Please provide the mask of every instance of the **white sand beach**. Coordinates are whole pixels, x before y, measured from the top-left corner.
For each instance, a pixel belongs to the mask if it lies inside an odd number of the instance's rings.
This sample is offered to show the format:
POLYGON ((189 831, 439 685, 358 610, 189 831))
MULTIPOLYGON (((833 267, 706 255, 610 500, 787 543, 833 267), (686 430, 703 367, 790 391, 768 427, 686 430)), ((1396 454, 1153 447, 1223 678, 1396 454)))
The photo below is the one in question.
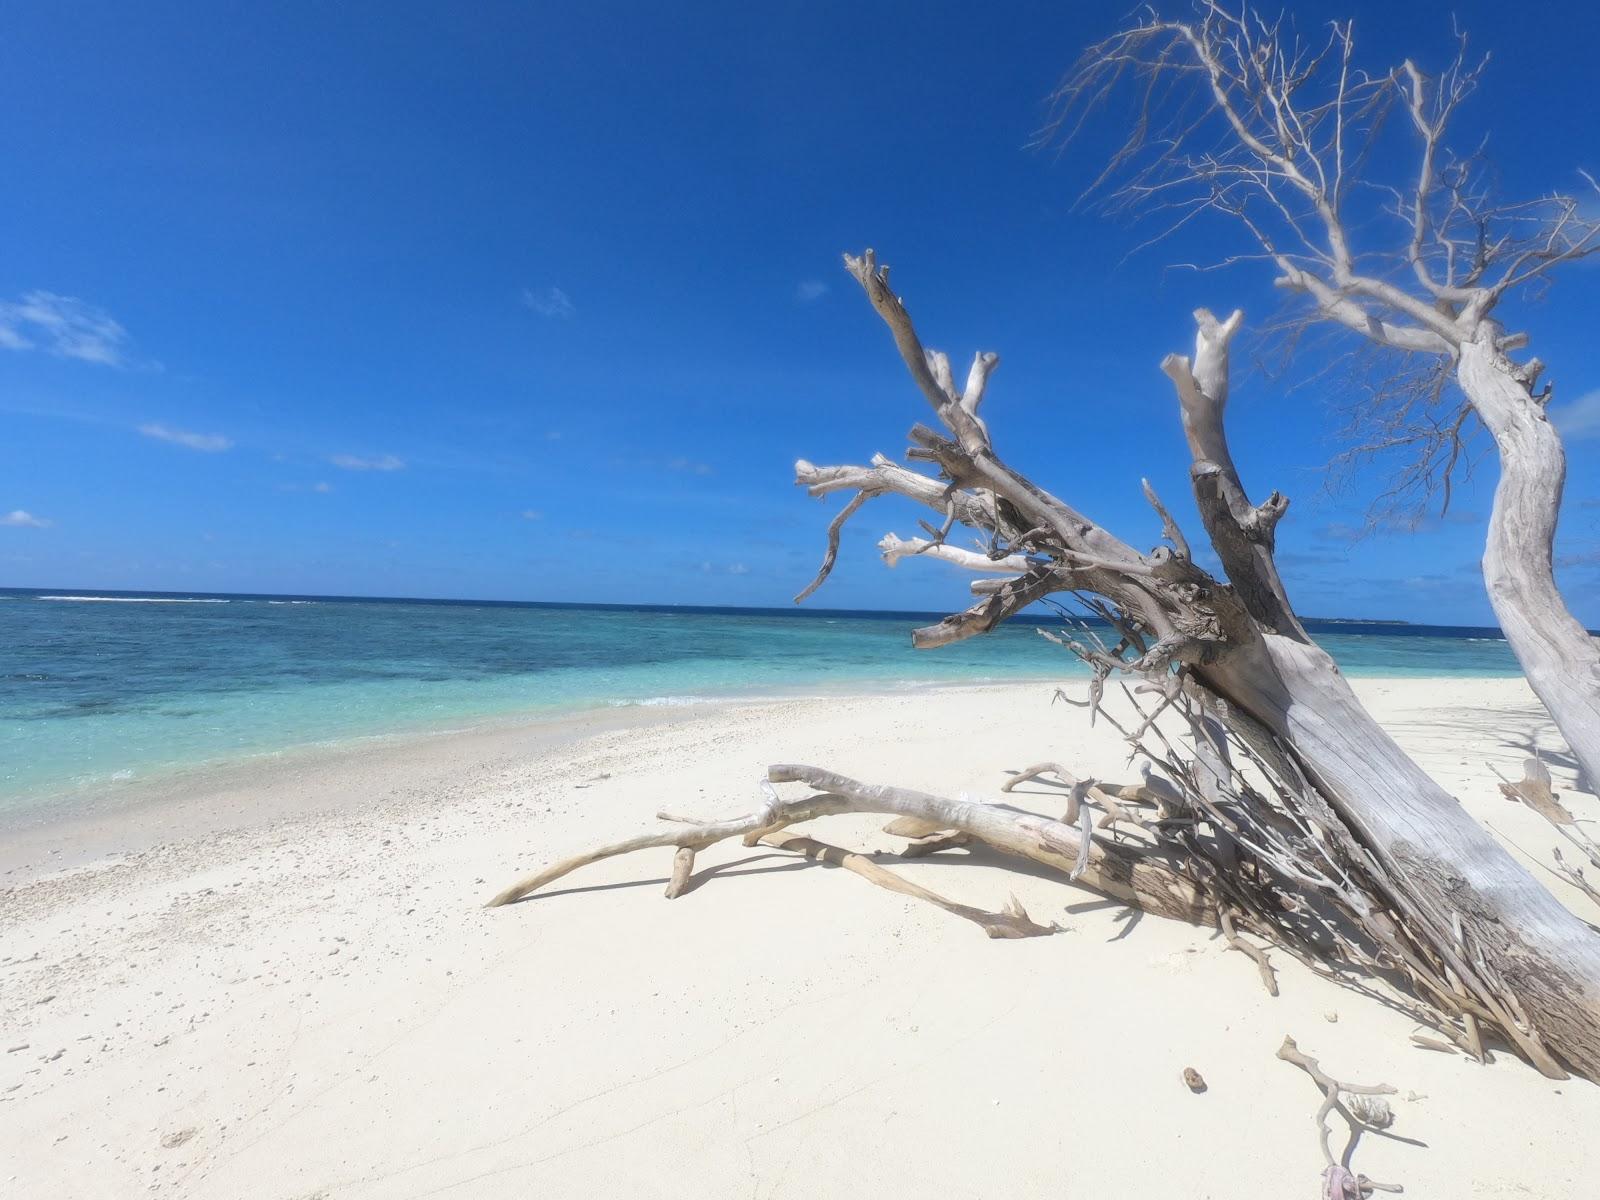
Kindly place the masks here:
MULTIPOLYGON (((1267 996, 1252 964, 1206 930, 1137 915, 1033 867, 957 850, 896 868, 963 902, 994 909, 1014 892, 1035 919, 1065 926, 1056 937, 991 942, 973 925, 830 868, 735 844, 703 853, 694 889, 673 903, 662 898, 670 851, 606 861, 504 910, 481 907, 497 889, 552 858, 646 828, 661 808, 703 815, 748 811, 767 762, 801 761, 945 794, 996 795, 1005 771, 1049 756, 1109 779, 1133 776, 1117 737, 1033 684, 648 711, 358 748, 335 760, 267 762, 186 781, 132 807, 10 838, 0 872, 0 1194, 20 1200, 157 1195, 235 1200, 529 1197, 1123 1197, 1254 1200, 1316 1195, 1321 1162, 1312 1117, 1321 1097, 1304 1074, 1273 1056, 1287 1033, 1341 1079, 1394 1084, 1395 1126, 1360 1143, 1355 1167, 1416 1197, 1570 1200, 1593 1196, 1600 1173, 1600 1087, 1549 1080, 1504 1052, 1489 1066, 1413 1047, 1408 1017, 1316 977, 1279 952, 1280 998, 1267 996), (1180 1080, 1189 1066, 1209 1084, 1196 1096, 1180 1080)), ((1554 747, 1549 723, 1521 680, 1365 680, 1356 689, 1403 745, 1518 852, 1545 864, 1555 837, 1538 817, 1500 797, 1488 762, 1514 774, 1528 740, 1554 747)), ((823 823, 827 841, 893 853, 876 821, 852 818, 823 823)), ((1013 802, 1056 816, 1060 796, 1043 787, 1016 791, 1013 802)), ((1538 874, 1581 913, 1583 900, 1538 866, 1538 874)), ((1595 799, 1569 795, 1581 816, 1600 816, 1595 799)))

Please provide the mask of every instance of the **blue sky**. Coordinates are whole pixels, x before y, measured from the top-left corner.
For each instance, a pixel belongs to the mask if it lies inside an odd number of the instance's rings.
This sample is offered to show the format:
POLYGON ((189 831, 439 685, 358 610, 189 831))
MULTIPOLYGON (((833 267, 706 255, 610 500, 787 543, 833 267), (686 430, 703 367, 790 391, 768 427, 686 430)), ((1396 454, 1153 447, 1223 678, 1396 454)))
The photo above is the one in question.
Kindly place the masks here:
MULTIPOLYGON (((0 273, 0 585, 403 595, 626 602, 785 604, 813 573, 835 501, 814 502, 790 484, 793 458, 839 463, 902 450, 906 428, 926 415, 883 330, 838 264, 839 253, 873 244, 892 265, 927 341, 963 361, 979 348, 1003 355, 985 407, 1003 454, 1131 540, 1153 545, 1159 532, 1138 491, 1144 474, 1176 505, 1186 491, 1186 460, 1161 355, 1188 347, 1196 303, 1267 318, 1278 301, 1258 269, 1197 276, 1165 267, 1224 247, 1234 231, 1218 224, 1128 260, 1142 234, 1072 207, 1094 164, 1094 142, 1062 155, 1028 149, 1051 87, 1085 42, 1116 24, 1125 4, 862 4, 11 4, 0 50, 5 247, 0 273)), ((1252 490, 1284 489, 1295 501, 1279 540, 1297 606, 1312 614, 1478 623, 1491 619, 1475 569, 1494 470, 1488 459, 1449 520, 1351 541, 1381 477, 1369 471, 1330 491, 1324 466, 1337 451, 1334 386, 1300 387, 1241 370, 1230 415, 1236 452, 1252 490)), ((1497 56, 1469 120, 1492 130, 1504 177, 1532 189, 1573 186, 1575 167, 1600 168, 1592 120, 1593 14, 1577 4, 1521 3, 1515 37, 1491 4, 1459 4, 1461 23, 1497 56)), ((1589 626, 1600 622, 1600 269, 1580 268, 1518 317, 1566 404, 1578 407, 1561 551, 1568 594, 1589 626)), ((818 605, 926 609, 963 605, 966 579, 931 562, 883 570, 871 544, 887 530, 913 535, 916 514, 883 501, 862 511, 818 605)), ((1303 23, 1352 14, 1371 62, 1443 57, 1449 18, 1422 5, 1295 6, 1303 23)))

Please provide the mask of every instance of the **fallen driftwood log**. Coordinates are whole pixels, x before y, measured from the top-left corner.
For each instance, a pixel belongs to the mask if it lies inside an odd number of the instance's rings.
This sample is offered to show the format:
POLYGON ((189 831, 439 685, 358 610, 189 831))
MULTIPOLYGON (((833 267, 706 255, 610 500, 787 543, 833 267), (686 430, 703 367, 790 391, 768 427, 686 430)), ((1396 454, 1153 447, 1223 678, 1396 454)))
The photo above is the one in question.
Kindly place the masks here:
MULTIPOLYGON (((506 904, 598 859, 652 849, 673 849, 672 896, 687 888, 694 853, 734 837, 751 845, 800 823, 848 813, 882 814, 926 854, 971 841, 1051 867, 1081 885, 1154 914, 1217 926, 1229 946, 1254 961, 1269 992, 1277 982, 1263 945, 1279 948, 1327 976, 1386 997, 1443 1040, 1485 1061, 1487 1039, 1497 1038, 1554 1078, 1570 1067, 1600 1079, 1600 938, 1544 888, 1380 728, 1296 616, 1274 558, 1275 528, 1289 504, 1279 492, 1252 503, 1231 457, 1224 427, 1231 341, 1243 319, 1197 311, 1195 354, 1164 359, 1190 451, 1193 494, 1222 576, 1205 571, 1153 487, 1144 487, 1168 543, 1143 553, 1004 463, 979 412, 999 357, 979 353, 959 389, 946 355, 926 348, 872 252, 845 260, 945 431, 913 426, 909 458, 936 468, 932 476, 874 457, 868 466, 796 465, 797 481, 817 497, 844 491, 850 499, 829 527, 827 553, 808 596, 832 570, 844 521, 879 495, 909 497, 939 514, 916 543, 887 537, 882 548, 895 562, 934 559, 980 571, 973 607, 912 633, 913 645, 928 649, 984 633, 1040 599, 1070 597, 1088 622, 1046 636, 1091 667, 1087 713, 1111 723, 1141 758, 1141 783, 1121 787, 1079 778, 1062 764, 1035 764, 1002 787, 1051 776, 1066 791, 1064 820, 848 778, 816 766, 772 765, 764 805, 745 816, 716 822, 667 818, 667 827, 560 861, 504 890, 492 903, 506 904), (1119 686, 1137 717, 1125 726, 1103 705, 1107 685, 1119 686), (959 526, 979 535, 971 550, 948 541, 959 526), (784 799, 776 785, 807 789, 784 799)), ((904 894, 962 910, 838 848, 790 842, 904 894)), ((968 916, 992 931, 1033 922, 1011 910, 968 916)))

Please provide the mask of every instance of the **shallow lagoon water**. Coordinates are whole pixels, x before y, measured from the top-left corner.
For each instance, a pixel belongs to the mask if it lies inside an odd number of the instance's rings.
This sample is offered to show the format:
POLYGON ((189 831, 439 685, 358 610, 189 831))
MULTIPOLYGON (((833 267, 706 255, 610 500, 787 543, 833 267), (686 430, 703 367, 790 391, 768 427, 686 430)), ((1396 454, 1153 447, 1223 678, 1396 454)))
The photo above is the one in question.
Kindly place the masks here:
MULTIPOLYGON (((885 688, 1024 678, 1073 679, 1085 674, 1069 654, 1040 641, 1028 619, 937 652, 912 651, 908 630, 936 618, 926 614, 852 613, 822 610, 739 610, 172 594, 0 591, 0 804, 32 806, 181 767, 369 736, 456 727, 502 718, 630 704, 688 704, 751 695, 800 694, 870 685, 885 688)), ((1312 630, 1350 675, 1473 676, 1517 674, 1509 649, 1493 630, 1333 623, 1312 630)))

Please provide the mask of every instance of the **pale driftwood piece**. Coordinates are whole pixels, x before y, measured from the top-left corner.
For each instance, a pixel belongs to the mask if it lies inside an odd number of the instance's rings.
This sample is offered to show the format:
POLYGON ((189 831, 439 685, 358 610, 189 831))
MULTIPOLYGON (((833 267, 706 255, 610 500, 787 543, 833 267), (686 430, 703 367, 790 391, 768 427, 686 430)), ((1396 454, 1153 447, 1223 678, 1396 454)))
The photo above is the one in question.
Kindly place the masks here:
POLYGON ((486 907, 497 907, 513 903, 582 867, 609 858, 654 848, 667 847, 688 848, 697 851, 722 840, 765 831, 783 824, 848 811, 848 803, 839 797, 811 797, 807 803, 780 807, 771 804, 755 813, 723 822, 685 824, 678 828, 643 834, 566 858, 518 881, 489 900, 486 907))
MULTIPOLYGON (((1475 1013, 1469 1009, 1462 1015, 1465 1046, 1468 1053, 1478 1064, 1487 1064, 1490 1060, 1484 1046, 1480 1024, 1475 1013)), ((1446 978, 1458 996, 1464 1000, 1468 999, 1469 994, 1453 968, 1446 967, 1446 978)), ((1458 913, 1453 919, 1452 926, 1457 945, 1465 954, 1466 946, 1463 926, 1458 913)))
POLYGON ((1600 793, 1600 644, 1569 611, 1554 577, 1554 543, 1567 467, 1561 436, 1544 411, 1548 396, 1536 396, 1526 371, 1510 360, 1497 336, 1500 327, 1487 319, 1460 346, 1455 378, 1499 448, 1500 477, 1495 490, 1482 566, 1494 613, 1531 686, 1552 717, 1578 763, 1586 787, 1600 793))
POLYGON ((1071 789, 1077 777, 1057 762, 1041 762, 1013 774, 1002 783, 1000 790, 1004 792, 1011 792, 1017 785, 1036 780, 1051 786, 1058 786, 1071 789), (1058 782, 1042 778, 1048 774, 1056 775, 1058 782))
MULTIPOLYGON (((1069 873, 1069 879, 1074 882, 1081 878, 1089 866, 1091 849, 1093 845, 1092 815, 1087 806, 1082 806, 1078 815, 1079 844, 1077 856, 1069 873)), ((1077 796, 1077 788, 1073 795, 1077 796)))
POLYGON ((1142 801, 1143 789, 1138 786, 1105 785, 1092 778, 1080 778, 1059 763, 1048 762, 1036 764, 1012 775, 1001 784, 1001 792, 1012 792, 1017 785, 1036 780, 1049 786, 1067 788, 1067 808, 1061 820, 1068 825, 1078 825, 1080 821, 1080 806, 1090 799, 1101 806, 1114 821, 1119 819, 1141 824, 1140 819, 1120 808, 1118 800, 1142 801), (1056 780, 1044 779, 1047 774, 1056 775, 1056 780))
POLYGON ((797 834, 768 834, 760 839, 761 843, 777 849, 793 852, 810 859, 846 869, 879 886, 896 893, 924 901, 979 925, 991 939, 1011 939, 1049 935, 1061 931, 1056 924, 1043 925, 1032 921, 1014 896, 1008 898, 1007 905, 999 912, 990 912, 953 901, 903 878, 865 856, 797 834))
POLYGON ((1600 906, 1600 890, 1588 881, 1583 868, 1566 862, 1559 848, 1552 851, 1555 862, 1555 872, 1585 894, 1589 900, 1600 906))
MULTIPOLYGON (((1047 865, 1070 875, 1079 854, 1079 832, 1053 820, 968 799, 953 801, 910 789, 862 783, 821 768, 795 764, 777 764, 768 768, 771 783, 802 782, 817 790, 844 798, 860 812, 892 813, 919 818, 940 828, 960 831, 997 850, 1047 865)), ((1106 846, 1097 841, 1092 845, 1089 864, 1079 882, 1095 891, 1156 914, 1196 923, 1207 920, 1207 911, 1200 907, 1201 896, 1194 885, 1135 848, 1106 846)))
POLYGON ((1321 1070, 1318 1060, 1302 1053, 1293 1038, 1286 1036, 1276 1056, 1304 1070, 1323 1093, 1324 1098, 1314 1117, 1319 1133, 1319 1141, 1325 1164, 1323 1176, 1323 1196, 1329 1200, 1362 1200, 1370 1190, 1402 1192, 1402 1186, 1379 1183, 1352 1171, 1350 1163, 1362 1128, 1383 1128, 1393 1121, 1386 1106, 1359 1106, 1346 1102, 1343 1097, 1377 1097, 1396 1094, 1396 1089, 1389 1084, 1361 1085, 1336 1080, 1321 1070), (1330 1145, 1331 1132, 1326 1119, 1337 1109, 1350 1125, 1351 1135, 1343 1154, 1336 1159, 1330 1145))
POLYGON ((919 538, 902 539, 892 532, 883 537, 878 544, 885 564, 892 568, 908 556, 936 559, 972 571, 1012 575, 1029 571, 1034 565, 1023 554, 1010 554, 994 559, 975 551, 919 538))
POLYGON ((1090 779, 1079 779, 1074 782, 1069 790, 1067 807, 1062 819, 1065 824, 1079 824, 1080 814, 1090 791, 1096 787, 1097 781, 1090 779))
POLYGON ((1270 996, 1277 997, 1279 992, 1276 974, 1266 953, 1240 936, 1226 907, 1218 907, 1218 922, 1219 930, 1231 948, 1249 957, 1256 965, 1264 987, 1270 996))
POLYGON ((927 821, 908 817, 899 817, 883 826, 883 832, 890 835, 915 840, 935 835, 945 831, 938 826, 927 821))
POLYGON ((689 846, 681 846, 675 851, 671 876, 665 891, 665 898, 671 900, 679 897, 687 888, 692 874, 695 858, 695 849, 689 846))
POLYGON ((1570 810, 1557 799, 1549 770, 1539 758, 1529 758, 1524 761, 1524 779, 1514 782, 1509 780, 1491 764, 1491 769, 1501 779, 1500 790, 1507 799, 1522 803, 1558 827, 1576 825, 1576 819, 1570 810))
POLYGON ((1453 1055, 1457 1052, 1456 1047, 1446 1042, 1422 1034, 1413 1034, 1410 1039, 1417 1047, 1441 1053, 1453 1055))
POLYGON ((1156 806, 1160 820, 1180 816, 1189 810, 1189 803, 1174 785, 1154 773, 1153 765, 1148 761, 1141 763, 1139 768, 1142 782, 1138 790, 1138 799, 1156 806))
POLYGON ((962 848, 970 845, 973 839, 967 834, 959 832, 941 832, 910 841, 900 850, 899 858, 910 859, 924 857, 950 849, 962 848))
POLYGON ((1162 534, 1172 545, 1175 552, 1185 558, 1191 557, 1191 549, 1186 537, 1163 503, 1148 479, 1141 479, 1141 485, 1145 496, 1162 521, 1162 534))
MULTIPOLYGON (((1514 782, 1509 780, 1491 764, 1491 769, 1501 780, 1500 789, 1507 799, 1524 804, 1548 821, 1556 832, 1580 851, 1592 866, 1600 869, 1600 844, 1584 830, 1573 813, 1557 798, 1548 768, 1535 756, 1524 761, 1524 779, 1514 782)), ((1558 847, 1552 850, 1555 873, 1578 889, 1591 901, 1600 906, 1600 892, 1588 880, 1582 867, 1568 863, 1558 847)))
POLYGON ((1119 825, 1128 825, 1148 831, 1153 824, 1139 813, 1124 807, 1119 801, 1126 798, 1100 792, 1098 796, 1099 806, 1102 810, 1102 815, 1095 826, 1102 829, 1113 829, 1119 825))
POLYGON ((794 599, 797 604, 802 602, 821 587, 830 574, 836 561, 842 529, 849 519, 874 493, 863 489, 852 497, 829 525, 827 533, 827 546, 823 561, 816 576, 794 599))
POLYGON ((1512 360, 1530 337, 1503 329, 1497 314, 1503 300, 1544 284, 1553 272, 1600 252, 1600 216, 1592 194, 1564 192, 1501 200, 1480 146, 1458 156, 1450 148, 1452 120, 1475 89, 1488 58, 1469 59, 1464 34, 1453 62, 1431 78, 1409 59, 1389 71, 1357 68, 1353 22, 1334 22, 1324 45, 1307 42, 1283 16, 1213 0, 1195 0, 1187 20, 1142 8, 1121 31, 1087 49, 1060 86, 1051 133, 1072 138, 1123 82, 1138 88, 1140 105, 1128 135, 1089 190, 1115 213, 1171 219, 1167 232, 1210 214, 1235 224, 1242 248, 1194 268, 1258 261, 1302 306, 1290 334, 1315 323, 1341 327, 1395 367, 1352 420, 1356 456, 1400 449, 1417 455, 1386 498, 1418 496, 1417 516, 1440 490, 1447 508, 1453 474, 1464 462, 1466 416, 1473 413, 1495 441, 1500 465, 1482 564, 1484 583, 1499 623, 1538 697, 1552 715, 1591 789, 1600 789, 1600 646, 1573 616, 1554 580, 1554 540, 1567 466, 1562 439, 1546 413, 1552 389, 1538 386, 1544 363, 1512 360), (1347 198, 1359 189, 1388 198, 1390 223, 1347 224, 1347 198), (1393 102, 1409 119, 1396 127, 1412 147, 1390 147, 1379 114, 1393 102), (1446 394, 1452 380, 1464 399, 1446 394))
MULTIPOLYGON (((908 817, 938 829, 961 832, 1000 851, 1048 865, 1070 876, 1080 855, 1078 832, 1047 819, 968 799, 955 801, 907 789, 862 783, 820 768, 801 765, 776 765, 769 769, 769 783, 804 782, 815 788, 817 793, 786 802, 773 793, 764 807, 744 816, 647 833, 564 859, 512 885, 488 901, 489 908, 513 903, 580 868, 604 859, 664 846, 701 850, 719 841, 750 836, 762 841, 783 827, 818 818, 849 813, 872 813, 908 817)), ((1078 881, 1095 891, 1153 913, 1197 923, 1206 918, 1203 900, 1195 886, 1134 848, 1108 847, 1095 843, 1078 881)))

